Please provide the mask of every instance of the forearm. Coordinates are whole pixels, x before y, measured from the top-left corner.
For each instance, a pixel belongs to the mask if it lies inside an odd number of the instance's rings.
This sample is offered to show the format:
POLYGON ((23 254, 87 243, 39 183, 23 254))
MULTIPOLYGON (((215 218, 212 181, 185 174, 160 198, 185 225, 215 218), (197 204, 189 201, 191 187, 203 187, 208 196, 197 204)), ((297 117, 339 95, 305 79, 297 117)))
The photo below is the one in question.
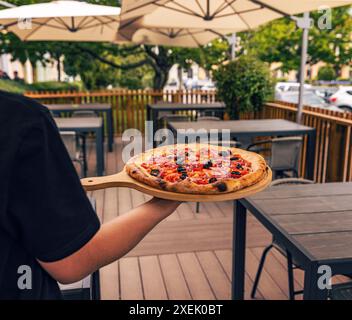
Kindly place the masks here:
POLYGON ((130 212, 119 217, 106 224, 102 225, 101 229, 93 239, 90 250, 94 255, 96 262, 96 266, 99 268, 116 260, 123 256, 136 246, 157 224, 173 212, 176 208, 177 204, 173 207, 165 207, 159 202, 149 202, 134 209, 130 212))
POLYGON ((64 283, 71 283, 83 278, 101 267, 106 265, 122 257, 137 245, 149 231, 153 229, 156 225, 174 211, 178 205, 176 202, 171 204, 158 200, 153 199, 145 204, 103 225, 97 233, 87 244, 74 254, 62 260, 52 263, 45 263, 41 262, 41 265, 57 280, 64 283), (67 270, 66 274, 63 270, 67 270))

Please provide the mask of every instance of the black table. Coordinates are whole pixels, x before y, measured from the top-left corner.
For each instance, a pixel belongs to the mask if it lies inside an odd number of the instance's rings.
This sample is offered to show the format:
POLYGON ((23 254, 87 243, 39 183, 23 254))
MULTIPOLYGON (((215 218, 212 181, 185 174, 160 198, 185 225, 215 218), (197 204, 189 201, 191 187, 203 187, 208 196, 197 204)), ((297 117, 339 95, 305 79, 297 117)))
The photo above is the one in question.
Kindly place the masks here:
POLYGON ((107 127, 108 135, 108 149, 111 153, 113 149, 114 135, 113 120, 112 109, 110 104, 90 103, 88 104, 49 104, 45 106, 53 113, 58 115, 63 112, 72 113, 76 111, 94 111, 98 113, 102 113, 106 114, 107 127))
POLYGON ((208 111, 217 112, 221 113, 222 117, 223 117, 226 107, 224 103, 216 102, 212 103, 191 103, 187 104, 181 103, 165 103, 147 104, 147 121, 153 121, 153 137, 158 128, 158 120, 159 112, 164 111, 208 111))
POLYGON ((103 130, 103 119, 100 117, 77 117, 73 118, 56 118, 54 119, 60 131, 73 131, 79 133, 95 132, 96 144, 96 158, 97 160, 96 165, 97 175, 101 177, 104 173, 104 153, 103 130))
POLYGON ((262 119, 258 120, 242 120, 220 121, 183 122, 170 122, 169 125, 170 129, 174 131, 174 134, 180 135, 179 129, 188 136, 192 134, 187 132, 187 130, 192 129, 197 132, 197 131, 205 129, 208 133, 211 130, 219 130, 219 139, 221 139, 221 130, 229 130, 231 137, 240 139, 242 138, 266 136, 282 136, 307 135, 308 138, 307 145, 306 164, 307 178, 313 180, 314 174, 314 164, 315 150, 316 132, 315 128, 302 125, 290 121, 279 119, 262 119))
POLYGON ((318 289, 318 279, 323 275, 318 273, 318 268, 323 265, 330 266, 333 275, 351 273, 352 263, 352 183, 329 183, 325 184, 299 185, 287 185, 272 187, 254 196, 236 201, 234 210, 233 271, 233 278, 232 293, 234 299, 243 299, 245 267, 246 217, 247 208, 275 237, 291 254, 305 271, 304 284, 304 299, 327 299, 327 290, 318 289))

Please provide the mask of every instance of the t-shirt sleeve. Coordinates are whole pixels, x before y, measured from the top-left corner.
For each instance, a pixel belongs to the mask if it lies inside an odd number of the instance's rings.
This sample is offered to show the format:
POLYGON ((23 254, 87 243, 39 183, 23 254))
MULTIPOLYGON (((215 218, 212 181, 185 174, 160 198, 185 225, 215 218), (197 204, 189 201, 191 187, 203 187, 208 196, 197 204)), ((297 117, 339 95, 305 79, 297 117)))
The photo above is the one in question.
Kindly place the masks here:
POLYGON ((100 225, 99 220, 87 196, 80 183, 79 178, 63 143, 53 119, 49 116, 42 116, 32 124, 27 126, 23 133, 22 141, 19 147, 13 169, 9 195, 8 216, 9 228, 15 230, 19 240, 32 256, 44 262, 50 262, 62 259, 74 253, 86 244, 95 234, 98 230, 100 225))

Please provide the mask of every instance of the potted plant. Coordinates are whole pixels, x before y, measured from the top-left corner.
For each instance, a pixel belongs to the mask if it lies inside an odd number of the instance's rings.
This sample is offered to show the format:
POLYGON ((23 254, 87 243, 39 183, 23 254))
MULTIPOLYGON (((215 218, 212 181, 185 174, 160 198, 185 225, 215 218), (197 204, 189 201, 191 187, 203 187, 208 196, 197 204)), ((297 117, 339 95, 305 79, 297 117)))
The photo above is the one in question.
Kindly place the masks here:
POLYGON ((272 95, 273 85, 271 79, 269 67, 261 61, 251 56, 241 56, 241 57, 222 66, 215 71, 214 76, 217 86, 219 98, 223 100, 227 107, 230 118, 235 120, 239 119, 240 113, 243 112, 259 111, 262 107, 266 99, 272 95))

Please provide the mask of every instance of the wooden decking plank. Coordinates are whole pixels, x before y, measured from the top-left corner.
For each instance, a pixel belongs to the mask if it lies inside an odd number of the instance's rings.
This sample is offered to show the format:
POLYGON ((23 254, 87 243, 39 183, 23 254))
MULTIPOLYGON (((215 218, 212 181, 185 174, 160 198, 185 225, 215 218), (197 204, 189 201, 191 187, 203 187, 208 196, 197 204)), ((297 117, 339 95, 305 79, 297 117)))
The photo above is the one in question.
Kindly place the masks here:
POLYGON ((180 265, 178 260, 175 254, 168 254, 164 255, 160 255, 159 258, 160 263, 163 276, 169 299, 174 300, 190 300, 191 296, 180 265))
POLYGON ((204 300, 215 299, 215 297, 197 258, 195 254, 190 252, 191 253, 182 253, 177 255, 187 283, 193 300, 204 300))
POLYGON ((208 213, 210 217, 215 219, 217 218, 221 218, 225 217, 225 215, 215 204, 215 203, 210 202, 208 203, 200 203, 200 213, 203 213, 203 211, 208 213))
POLYGON ((138 258, 134 257, 128 257, 126 258, 122 258, 119 263, 120 265, 120 277, 121 299, 124 300, 140 300, 144 299, 143 289, 142 286, 140 270, 139 265, 138 258))
POLYGON ((229 216, 233 214, 233 202, 231 201, 232 202, 226 201, 222 201, 224 202, 215 202, 215 204, 219 209, 225 216, 229 216))
MULTIPOLYGON (((118 262, 115 262, 107 266, 106 266, 100 270, 100 282, 102 294, 102 299, 119 299, 119 269, 118 262)), ((118 213, 117 194, 118 191, 117 188, 112 188, 110 189, 106 189, 104 195, 104 203, 103 222, 106 223, 117 217, 118 213)))
MULTIPOLYGON (((303 288, 304 284, 304 273, 303 271, 299 269, 295 269, 294 271, 295 289, 295 290, 299 290, 303 288)), ((287 259, 281 253, 276 250, 273 250, 272 253, 273 257, 274 255, 276 259, 284 268, 287 268, 287 259)))
MULTIPOLYGON (((287 295, 281 289, 266 271, 267 270, 263 270, 260 281, 258 287, 262 293, 265 299, 276 300, 283 300, 287 299, 287 295)), ((258 260, 252 251, 252 249, 246 249, 246 261, 247 259, 246 268, 248 274, 252 280, 254 280, 258 267, 259 262, 258 260)))
MULTIPOLYGON (((289 289, 288 288, 288 274, 286 266, 284 267, 276 258, 273 254, 269 253, 267 256, 264 266, 264 270, 268 273, 280 289, 288 296, 289 289)), ((253 248, 251 249, 253 253, 258 260, 259 261, 261 257, 263 252, 263 248, 253 248)))
POLYGON ((131 189, 132 204, 133 208, 137 207, 141 205, 145 202, 145 199, 142 193, 136 190, 131 189))
POLYGON ((195 202, 188 202, 188 206, 189 206, 193 214, 193 216, 194 218, 199 220, 210 219, 211 217, 206 207, 202 207, 202 205, 200 202, 200 209, 199 213, 196 213, 196 207, 197 203, 195 202))
MULTIPOLYGON (((215 253, 216 256, 224 269, 227 276, 230 281, 232 281, 232 250, 216 250, 215 253)), ((250 293, 253 286, 253 282, 251 278, 249 277, 247 272, 246 271, 245 278, 245 294, 244 298, 247 300, 251 300, 250 293)), ((263 299, 263 296, 261 292, 260 293, 260 288, 258 288, 256 298, 257 300, 262 299, 263 299)))
POLYGON ((154 300, 166 300, 168 297, 166 291, 164 282, 161 270, 157 256, 145 256, 139 258, 142 278, 142 282, 144 291, 145 299, 154 300))
POLYGON ((181 220, 184 220, 195 219, 195 215, 192 210, 189 203, 182 203, 179 207, 177 211, 178 211, 179 215, 181 220))
POLYGON ((120 299, 119 282, 119 264, 118 262, 114 262, 109 265, 106 266, 101 269, 100 270, 100 278, 101 298, 103 300, 113 300, 120 299))
POLYGON ((132 209, 132 202, 130 189, 126 188, 118 188, 118 195, 119 213, 120 215, 124 214, 132 209))
POLYGON ((204 272, 210 284, 217 299, 222 300, 226 300, 230 299, 231 293, 231 287, 230 282, 224 270, 220 264, 214 253, 210 251, 205 251, 201 252, 197 252, 196 254, 204 272))

